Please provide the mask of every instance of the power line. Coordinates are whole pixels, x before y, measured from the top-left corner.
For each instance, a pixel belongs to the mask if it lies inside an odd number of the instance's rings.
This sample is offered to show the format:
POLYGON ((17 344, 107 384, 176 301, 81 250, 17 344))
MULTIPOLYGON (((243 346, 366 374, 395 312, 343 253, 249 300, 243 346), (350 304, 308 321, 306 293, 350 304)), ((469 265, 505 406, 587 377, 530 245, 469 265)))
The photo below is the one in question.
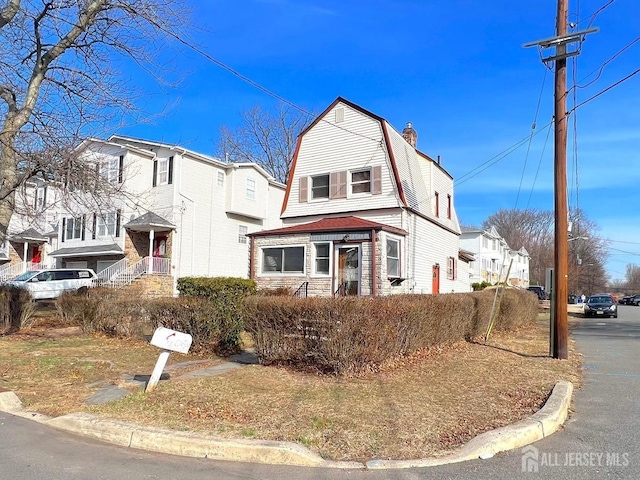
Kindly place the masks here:
POLYGON ((617 86, 636 75, 636 74, 640 73, 640 69, 635 70, 635 71, 611 85, 585 100, 572 108, 567 114, 570 114, 585 104, 590 102, 596 98, 617 86))
POLYGON ((639 36, 618 51, 608 59, 603 62, 601 66, 594 70, 581 80, 584 80, 592 75, 596 72, 598 72, 597 76, 592 80, 586 84, 582 85, 575 84, 572 88, 585 88, 591 85, 597 81, 601 76, 603 71, 607 64, 608 64, 636 43, 640 41, 640 36, 639 36))
POLYGON ((526 170, 527 163, 534 132, 536 128, 537 120, 539 112, 547 74, 547 70, 545 70, 538 100, 531 129, 531 133, 529 137, 529 141, 527 146, 527 150, 521 176, 515 203, 514 209, 517 208, 519 198, 526 170))
POLYGON ((548 124, 547 134, 545 138, 545 142, 541 153, 533 183, 530 191, 528 200, 526 205, 525 210, 528 210, 535 187, 535 186, 540 169, 546 148, 549 139, 553 124, 553 121, 548 124))

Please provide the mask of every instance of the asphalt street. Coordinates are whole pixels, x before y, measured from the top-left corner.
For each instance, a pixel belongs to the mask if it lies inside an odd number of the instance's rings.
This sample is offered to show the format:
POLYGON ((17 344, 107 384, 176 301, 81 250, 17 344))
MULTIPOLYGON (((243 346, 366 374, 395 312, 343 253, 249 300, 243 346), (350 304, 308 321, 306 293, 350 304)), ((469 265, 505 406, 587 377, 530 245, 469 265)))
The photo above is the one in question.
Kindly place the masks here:
POLYGON ((489 459, 421 469, 366 471, 269 466, 178 457, 133 450, 98 443, 0 412, 0 479, 21 480, 45 479, 50 480, 102 479, 106 480, 179 479, 339 479, 481 479, 548 478, 553 479, 640 478, 640 449, 637 442, 640 413, 640 365, 637 353, 640 349, 640 307, 621 306, 618 319, 593 318, 584 320, 571 331, 584 358, 584 385, 574 393, 575 411, 562 430, 528 447, 498 455, 489 459))

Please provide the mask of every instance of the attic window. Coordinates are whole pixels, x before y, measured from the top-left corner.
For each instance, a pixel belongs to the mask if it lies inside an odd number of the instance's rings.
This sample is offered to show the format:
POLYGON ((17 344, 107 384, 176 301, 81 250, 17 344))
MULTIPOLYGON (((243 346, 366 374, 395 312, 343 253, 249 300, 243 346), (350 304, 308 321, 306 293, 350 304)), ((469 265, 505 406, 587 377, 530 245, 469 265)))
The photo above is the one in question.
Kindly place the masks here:
POLYGON ((344 107, 340 107, 335 110, 335 122, 338 123, 343 122, 344 120, 344 107))

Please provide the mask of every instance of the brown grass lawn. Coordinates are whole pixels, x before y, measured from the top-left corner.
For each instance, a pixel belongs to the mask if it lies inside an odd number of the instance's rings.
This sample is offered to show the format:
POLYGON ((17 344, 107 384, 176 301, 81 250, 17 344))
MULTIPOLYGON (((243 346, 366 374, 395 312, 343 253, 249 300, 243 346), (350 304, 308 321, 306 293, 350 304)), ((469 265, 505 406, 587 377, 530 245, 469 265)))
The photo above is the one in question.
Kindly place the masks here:
MULTIPOLYGON (((398 360, 376 372, 353 378, 337 378, 273 367, 249 366, 218 376, 196 380, 179 378, 179 372, 172 372, 172 380, 162 383, 151 393, 135 392, 122 400, 99 406, 87 406, 82 402, 98 389, 91 383, 103 380, 122 385, 122 374, 150 374, 159 351, 145 342, 83 335, 72 329, 54 329, 52 324, 27 329, 16 335, 0 337, 0 386, 14 390, 28 409, 51 415, 80 411, 136 423, 193 431, 233 438, 254 438, 293 441, 303 444, 328 459, 365 461, 375 458, 408 459, 442 455, 450 452, 480 433, 524 418, 540 408, 556 382, 563 379, 580 385, 580 358, 572 343, 568 362, 548 358, 548 315, 542 315, 536 325, 515 331, 494 333, 487 344, 463 342, 423 351, 398 360)), ((198 358, 173 353, 169 364, 198 358)), ((204 366, 223 361, 211 357, 204 366)))

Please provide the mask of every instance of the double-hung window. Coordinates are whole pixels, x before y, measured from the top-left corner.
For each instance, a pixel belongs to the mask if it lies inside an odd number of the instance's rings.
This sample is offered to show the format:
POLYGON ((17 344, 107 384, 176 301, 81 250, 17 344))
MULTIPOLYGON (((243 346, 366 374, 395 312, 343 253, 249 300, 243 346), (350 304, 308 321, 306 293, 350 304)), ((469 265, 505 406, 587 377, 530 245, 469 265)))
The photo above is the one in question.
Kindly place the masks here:
POLYGON ((97 237, 113 236, 115 235, 116 225, 116 212, 108 212, 102 216, 97 218, 97 237))
POLYGON ((330 271, 330 255, 331 243, 315 243, 314 246, 315 251, 314 262, 314 273, 318 275, 329 275, 330 271))
POLYGON ((247 243, 247 239, 248 227, 245 225, 239 225, 238 236, 238 243, 242 244, 246 244, 247 243))
POLYGON ((320 199, 329 199, 329 175, 325 174, 311 177, 311 200, 320 199))
POLYGON ((102 164, 102 176, 107 182, 112 183, 118 183, 120 176, 120 158, 116 157, 112 157, 108 160, 102 164))
POLYGON ((247 179, 246 186, 246 196, 248 199, 255 200, 256 198, 256 184, 255 180, 251 179, 247 179))
POLYGON ((362 170, 360 171, 356 171, 351 173, 351 194, 370 193, 371 191, 371 170, 362 170))
POLYGON ((168 179, 169 163, 167 158, 163 158, 158 160, 157 169, 158 167, 157 174, 157 185, 164 185, 168 183, 168 179))
POLYGON ((271 247, 262 249, 262 273, 304 273, 305 257, 305 248, 302 246, 289 246, 287 247, 271 247))
POLYGON ((82 234, 83 226, 82 217, 73 218, 75 217, 71 217, 66 219, 66 228, 65 235, 67 240, 76 239, 82 239, 82 234))
POLYGON ((400 277, 400 243, 397 239, 387 238, 386 242, 387 264, 387 277, 400 277))
POLYGON ((456 271, 455 258, 453 257, 448 257, 447 260, 447 278, 450 280, 455 280, 456 276, 456 271))

